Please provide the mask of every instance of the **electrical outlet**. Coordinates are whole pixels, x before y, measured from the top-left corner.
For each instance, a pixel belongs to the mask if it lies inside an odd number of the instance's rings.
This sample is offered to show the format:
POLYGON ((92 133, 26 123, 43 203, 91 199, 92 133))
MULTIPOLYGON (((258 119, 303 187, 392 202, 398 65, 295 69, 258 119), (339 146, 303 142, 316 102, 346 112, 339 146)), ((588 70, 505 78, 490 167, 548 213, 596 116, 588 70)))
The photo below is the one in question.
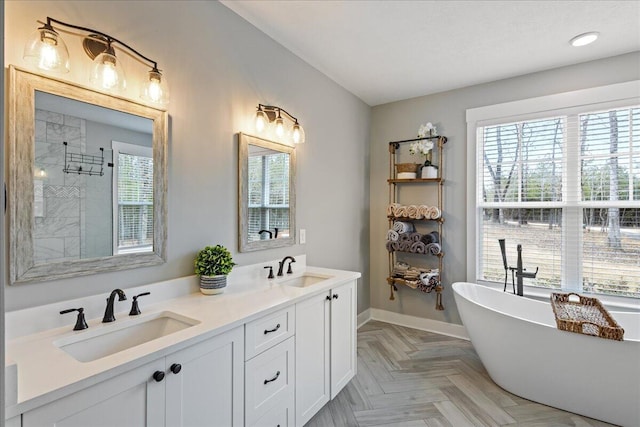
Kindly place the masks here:
POLYGON ((306 229, 300 229, 299 232, 299 244, 306 244, 306 229))

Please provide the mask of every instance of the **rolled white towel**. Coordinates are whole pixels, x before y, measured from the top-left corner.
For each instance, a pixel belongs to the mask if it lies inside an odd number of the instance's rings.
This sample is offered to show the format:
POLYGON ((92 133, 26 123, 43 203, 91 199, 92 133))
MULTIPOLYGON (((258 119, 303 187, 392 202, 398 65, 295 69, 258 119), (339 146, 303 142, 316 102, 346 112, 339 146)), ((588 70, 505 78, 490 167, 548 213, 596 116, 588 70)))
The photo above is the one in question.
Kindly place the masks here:
POLYGON ((441 212, 439 208, 435 206, 431 206, 429 209, 429 214, 428 218, 431 219, 436 219, 440 218, 441 214, 441 212))
POLYGON ((393 203, 387 206, 387 216, 392 216, 396 215, 394 213, 397 208, 401 207, 401 205, 397 203, 393 203))
POLYGON ((392 230, 388 230, 387 235, 387 241, 392 241, 390 242, 398 241, 399 237, 399 233, 397 231, 390 229, 392 230))
POLYGON ((426 205, 421 205, 418 207, 419 215, 423 218, 430 219, 429 214, 430 216, 430 207, 426 205))
POLYGON ((410 205, 406 207, 407 218, 408 217, 414 219, 418 219, 418 207, 415 205, 410 205))
POLYGON ((394 216, 399 218, 406 217, 407 217, 406 207, 404 206, 397 206, 394 210, 394 216))

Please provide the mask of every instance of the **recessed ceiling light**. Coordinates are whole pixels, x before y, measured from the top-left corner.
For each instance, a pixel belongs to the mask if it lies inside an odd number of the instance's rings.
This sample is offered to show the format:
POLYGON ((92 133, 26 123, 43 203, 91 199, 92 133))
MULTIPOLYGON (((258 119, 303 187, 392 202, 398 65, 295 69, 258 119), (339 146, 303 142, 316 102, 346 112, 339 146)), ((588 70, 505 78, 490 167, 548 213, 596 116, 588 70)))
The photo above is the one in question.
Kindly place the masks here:
POLYGON ((599 34, 598 32, 587 32, 574 37, 570 40, 570 44, 575 47, 579 47, 587 45, 592 43, 598 38, 599 34))

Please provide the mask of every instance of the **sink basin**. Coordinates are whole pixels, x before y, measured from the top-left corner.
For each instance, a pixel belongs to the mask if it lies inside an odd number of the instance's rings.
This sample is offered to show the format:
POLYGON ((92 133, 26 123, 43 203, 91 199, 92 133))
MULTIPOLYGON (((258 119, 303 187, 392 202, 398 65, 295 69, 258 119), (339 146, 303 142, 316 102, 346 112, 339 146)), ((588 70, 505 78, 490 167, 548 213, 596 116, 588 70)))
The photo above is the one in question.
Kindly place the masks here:
POLYGON ((288 286, 299 287, 306 287, 311 286, 322 281, 332 278, 333 276, 306 273, 301 276, 282 281, 281 283, 288 286))
POLYGON ((117 322, 110 325, 104 325, 93 330, 89 329, 85 332, 55 341, 54 345, 81 362, 90 362, 171 334, 198 324, 199 321, 171 312, 165 311, 129 321, 117 322))

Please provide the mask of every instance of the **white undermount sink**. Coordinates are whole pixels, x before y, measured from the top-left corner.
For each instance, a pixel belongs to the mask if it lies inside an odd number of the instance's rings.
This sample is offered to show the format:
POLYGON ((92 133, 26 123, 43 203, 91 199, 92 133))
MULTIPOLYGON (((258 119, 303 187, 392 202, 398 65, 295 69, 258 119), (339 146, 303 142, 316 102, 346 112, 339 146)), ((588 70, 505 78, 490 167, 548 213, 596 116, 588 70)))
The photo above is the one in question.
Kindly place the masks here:
POLYGON ((81 333, 55 341, 54 345, 81 362, 90 362, 119 352, 190 327, 199 324, 199 321, 168 311, 157 313, 135 319, 128 319, 108 325, 102 325, 93 330, 91 328, 81 333))
POLYGON ((332 278, 333 276, 322 275, 320 274, 304 273, 303 275, 293 278, 282 281, 281 283, 288 286, 299 287, 308 287, 328 279, 332 278))

